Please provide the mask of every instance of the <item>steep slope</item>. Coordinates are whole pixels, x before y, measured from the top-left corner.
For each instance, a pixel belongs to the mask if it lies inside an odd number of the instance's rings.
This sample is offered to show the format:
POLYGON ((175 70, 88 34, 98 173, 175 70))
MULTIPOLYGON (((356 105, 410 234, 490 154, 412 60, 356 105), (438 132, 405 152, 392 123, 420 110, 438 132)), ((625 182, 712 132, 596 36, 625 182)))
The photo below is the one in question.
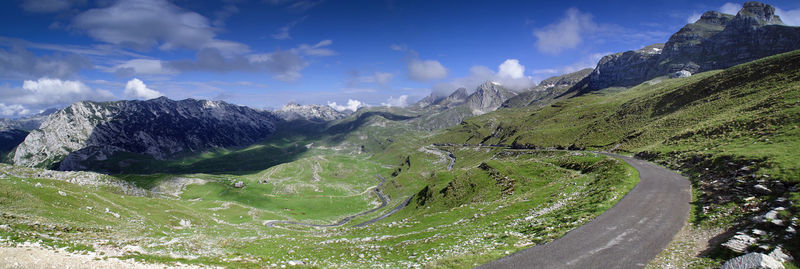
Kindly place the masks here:
POLYGON ((100 103, 94 102, 79 102, 49 116, 39 129, 33 130, 17 148, 13 157, 14 164, 25 166, 40 166, 69 170, 86 168, 80 163, 87 160, 104 160, 119 152, 125 152, 148 155, 158 159, 164 159, 180 153, 197 151, 218 147, 224 147, 250 144, 259 141, 275 130, 275 123, 281 120, 269 112, 255 110, 222 102, 187 99, 176 102, 163 97, 146 101, 124 101, 100 103))
POLYGON ((555 98, 559 96, 586 77, 594 70, 590 68, 587 68, 576 72, 570 73, 564 75, 551 77, 540 82, 537 86, 526 91, 521 92, 517 95, 507 100, 503 103, 502 107, 507 108, 511 108, 527 106, 536 103, 539 105, 546 105, 555 98))
POLYGON ((335 110, 329 106, 319 105, 315 104, 309 105, 299 105, 293 102, 291 102, 283 107, 279 110, 274 111, 274 113, 285 121, 304 120, 315 122, 323 122, 332 121, 344 118, 347 114, 335 110))
POLYGON ((585 79, 569 91, 581 93, 611 87, 630 87, 659 76, 664 76, 680 71, 695 73, 724 68, 785 52, 800 49, 800 27, 785 26, 775 12, 775 8, 770 5, 757 2, 746 2, 736 16, 711 11, 704 13, 698 21, 688 24, 672 36, 665 45, 656 44, 637 51, 630 51, 606 56, 601 59, 594 71, 585 79))

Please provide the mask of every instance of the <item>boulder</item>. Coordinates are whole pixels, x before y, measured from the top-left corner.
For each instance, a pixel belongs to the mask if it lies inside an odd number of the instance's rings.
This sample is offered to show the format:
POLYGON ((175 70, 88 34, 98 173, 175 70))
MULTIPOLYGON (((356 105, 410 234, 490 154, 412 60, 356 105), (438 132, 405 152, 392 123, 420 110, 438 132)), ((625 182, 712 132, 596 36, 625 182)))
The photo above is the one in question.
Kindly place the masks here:
POLYGON ((244 185, 242 181, 237 181, 239 182, 235 182, 233 186, 236 188, 243 188, 244 185))
POLYGON ((758 268, 779 269, 783 269, 784 267, 780 262, 776 260, 771 256, 760 253, 749 253, 744 255, 733 258, 727 261, 722 265, 721 269, 754 269, 758 268))
POLYGON ((758 185, 753 186, 755 192, 757 193, 766 195, 772 193, 772 192, 770 189, 765 186, 761 184, 756 184, 758 185))
POLYGON ((755 244, 757 240, 749 235, 743 234, 737 234, 727 241, 721 245, 731 250, 738 253, 744 253, 751 245, 755 244))
POLYGON ((682 78, 689 77, 693 74, 689 71, 685 70, 680 70, 670 75, 670 78, 682 78))
POLYGON ((782 263, 788 261, 792 261, 793 259, 794 258, 783 252, 781 247, 777 247, 768 255, 777 261, 782 263))

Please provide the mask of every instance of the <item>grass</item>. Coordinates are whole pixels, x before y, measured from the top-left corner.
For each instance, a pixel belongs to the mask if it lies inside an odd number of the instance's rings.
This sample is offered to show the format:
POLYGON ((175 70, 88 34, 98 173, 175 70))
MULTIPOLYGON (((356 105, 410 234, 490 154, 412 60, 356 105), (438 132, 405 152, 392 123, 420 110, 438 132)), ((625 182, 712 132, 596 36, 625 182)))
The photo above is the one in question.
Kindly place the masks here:
MULTIPOLYGON (((454 151, 459 160, 454 170, 445 172, 446 163, 436 162, 437 156, 417 151, 410 152, 410 164, 394 178, 393 204, 399 203, 400 190, 412 189, 411 178, 426 174, 427 178, 416 181, 437 192, 427 200, 415 199, 409 207, 382 221, 366 227, 311 228, 293 225, 264 226, 262 221, 272 219, 293 219, 311 222, 325 223, 351 213, 373 207, 374 196, 352 194, 378 182, 371 175, 378 173, 388 175, 396 168, 356 156, 332 154, 306 158, 250 175, 194 175, 209 182, 201 185, 189 185, 179 197, 151 195, 145 197, 122 195, 108 187, 82 186, 52 179, 11 177, 0 181, 0 193, 6 193, 0 203, 4 213, 2 223, 12 225, 12 229, 1 235, 11 242, 40 241, 45 245, 74 244, 83 252, 110 246, 137 245, 144 249, 140 252, 129 252, 120 257, 150 262, 219 265, 230 267, 259 267, 285 264, 289 261, 302 261, 313 266, 372 267, 376 266, 405 267, 419 265, 438 267, 472 267, 526 247, 550 241, 591 219, 612 205, 636 184, 637 176, 634 169, 617 160, 586 153, 545 152, 463 148, 454 151), (321 192, 299 187, 280 190, 272 185, 254 183, 268 175, 272 182, 300 186, 316 185, 321 192), (496 180, 500 176, 514 179, 514 191, 510 192, 496 180), (318 162, 321 168, 317 182, 307 170, 318 162), (245 188, 235 189, 226 184, 231 180, 245 180, 245 188), (557 202, 569 204, 543 214, 537 213, 557 202), (294 173, 300 176, 282 181, 277 179, 294 173), (591 172, 575 169, 583 166, 594 167, 591 172), (190 226, 182 226, 181 221, 190 221, 190 226), (447 194, 441 194, 440 189, 450 189, 447 194)), ((154 182, 164 182, 166 175, 149 175, 138 181, 128 174, 126 179, 148 186, 154 182)), ((378 216, 389 208, 362 218, 378 216)))
MULTIPOLYGON (((504 144, 520 147, 573 147, 616 151, 640 156, 688 174, 693 184, 694 198, 691 221, 693 225, 704 227, 723 227, 734 230, 753 226, 749 218, 766 212, 744 210, 745 196, 756 196, 754 203, 764 210, 777 197, 786 197, 795 204, 783 216, 786 220, 799 215, 800 195, 788 189, 800 182, 800 158, 795 149, 800 147, 800 83, 800 51, 794 51, 726 69, 701 73, 687 78, 669 79, 653 85, 647 83, 625 90, 607 89, 575 97, 557 100, 552 105, 542 108, 528 107, 502 110, 466 120, 460 125, 432 139, 439 143, 504 144), (770 195, 758 194, 751 189, 758 182, 778 191, 770 195), (716 185, 714 180, 728 180, 716 185)), ((776 231, 778 238, 768 239, 775 244, 782 244, 795 257, 800 256, 796 242, 781 239, 783 231, 776 231)), ((726 255, 721 255, 712 259, 722 259, 726 255)))

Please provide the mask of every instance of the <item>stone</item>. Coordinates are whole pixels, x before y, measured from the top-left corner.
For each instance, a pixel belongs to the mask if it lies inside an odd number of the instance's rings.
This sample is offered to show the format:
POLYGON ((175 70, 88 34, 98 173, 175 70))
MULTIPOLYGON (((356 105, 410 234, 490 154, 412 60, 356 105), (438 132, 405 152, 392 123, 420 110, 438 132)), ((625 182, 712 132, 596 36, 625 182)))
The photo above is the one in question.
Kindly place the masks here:
POLYGON ((793 260, 793 258, 787 254, 783 252, 781 247, 776 247, 773 251, 769 253, 769 256, 781 263, 793 260))
POLYGON ((745 234, 737 234, 730 239, 721 245, 735 252, 740 253, 744 253, 749 247, 757 242, 757 239, 745 234))
POLYGON ((747 253, 747 254, 733 258, 727 261, 722 265, 721 269, 754 269, 758 268, 775 269, 784 269, 783 265, 772 257, 761 253, 747 253))
POLYGON ((38 182, 35 184, 35 187, 40 188, 42 187, 42 184, 38 182))
POLYGON ((760 194, 767 195, 773 192, 768 188, 765 186, 761 184, 758 184, 753 186, 755 192, 760 194))
POLYGON ((754 229, 750 232, 752 232, 752 234, 760 236, 763 235, 767 234, 766 233, 765 231, 758 229, 754 229))
POLYGON ((64 192, 59 190, 58 193, 58 194, 62 196, 66 196, 68 195, 64 192))
MULTIPOLYGON (((670 75, 670 78, 683 78, 692 76, 692 73, 688 71, 684 70, 680 70, 680 71, 674 73, 670 75)), ((745 166, 744 168, 746 168, 745 166)))
POLYGON ((233 184, 235 185, 232 185, 236 188, 242 188, 244 187, 244 183, 241 181, 239 181, 233 184))

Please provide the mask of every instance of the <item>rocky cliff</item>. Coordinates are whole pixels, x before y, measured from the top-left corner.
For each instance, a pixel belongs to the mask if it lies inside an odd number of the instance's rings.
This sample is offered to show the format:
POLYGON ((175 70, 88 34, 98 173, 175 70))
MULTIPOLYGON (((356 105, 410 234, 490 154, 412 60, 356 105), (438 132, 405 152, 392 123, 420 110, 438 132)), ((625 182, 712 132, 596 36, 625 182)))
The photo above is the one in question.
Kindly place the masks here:
POLYGON ((275 123, 281 120, 270 112, 256 110, 223 102, 188 99, 175 101, 163 97, 144 101, 90 102, 79 102, 48 116, 39 129, 33 130, 17 148, 13 155, 13 161, 15 165, 49 167, 64 170, 80 170, 85 168, 80 164, 87 160, 104 160, 119 152, 126 152, 149 155, 157 159, 164 159, 179 153, 194 152, 212 148, 245 145, 259 141, 275 130, 275 123))
POLYGON ((305 120, 313 122, 323 122, 337 120, 346 117, 348 114, 338 111, 337 111, 329 106, 317 105, 299 105, 293 102, 291 102, 283 107, 279 110, 273 111, 276 115, 287 121, 301 120, 305 120))
POLYGON ((712 11, 704 13, 698 21, 688 24, 671 36, 667 43, 652 45, 640 50, 614 54, 603 57, 593 72, 585 79, 573 87, 570 91, 583 92, 611 87, 627 87, 636 85, 656 77, 683 71, 694 73, 726 68, 765 57, 794 50, 800 49, 800 27, 786 26, 775 13, 775 8, 770 5, 758 2, 747 2, 735 16, 712 11))

